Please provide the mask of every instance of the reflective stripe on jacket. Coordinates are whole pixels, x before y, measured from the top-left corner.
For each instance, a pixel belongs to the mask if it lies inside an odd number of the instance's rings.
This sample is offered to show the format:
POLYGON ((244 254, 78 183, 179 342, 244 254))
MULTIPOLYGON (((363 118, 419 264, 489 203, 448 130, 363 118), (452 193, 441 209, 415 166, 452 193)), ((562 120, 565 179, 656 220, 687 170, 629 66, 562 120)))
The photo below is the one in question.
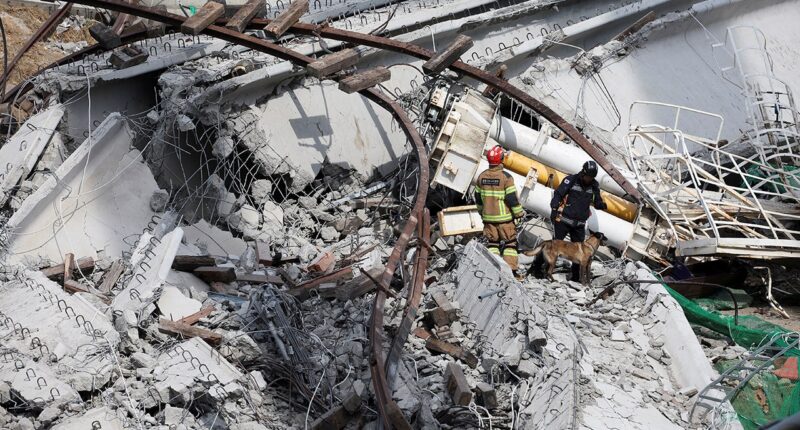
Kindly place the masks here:
POLYGON ((507 173, 503 171, 503 165, 498 165, 489 168, 479 175, 475 188, 475 199, 478 209, 481 213, 482 219, 485 223, 495 223, 508 222, 515 218, 519 218, 524 215, 524 211, 518 200, 516 188, 512 177, 507 173))

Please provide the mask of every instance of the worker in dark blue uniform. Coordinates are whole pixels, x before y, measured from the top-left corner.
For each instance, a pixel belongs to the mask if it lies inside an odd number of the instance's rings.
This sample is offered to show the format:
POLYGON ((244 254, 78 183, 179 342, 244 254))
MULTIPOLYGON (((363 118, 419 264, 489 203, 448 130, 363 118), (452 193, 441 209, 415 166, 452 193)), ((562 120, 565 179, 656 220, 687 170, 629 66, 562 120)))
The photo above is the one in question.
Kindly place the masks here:
MULTIPOLYGON (((602 200, 598 183, 595 179, 598 172, 596 161, 586 161, 579 173, 565 177, 555 191, 550 204, 551 208, 551 218, 554 230, 553 239, 564 240, 568 234, 572 242, 583 242, 585 238, 585 223, 591 215, 590 206, 594 205, 597 209, 604 210, 608 207, 602 200)), ((542 268, 544 260, 540 253, 533 262, 534 275, 538 278, 543 277, 542 268)), ((580 282, 580 266, 573 263, 571 269, 571 281, 580 282)))

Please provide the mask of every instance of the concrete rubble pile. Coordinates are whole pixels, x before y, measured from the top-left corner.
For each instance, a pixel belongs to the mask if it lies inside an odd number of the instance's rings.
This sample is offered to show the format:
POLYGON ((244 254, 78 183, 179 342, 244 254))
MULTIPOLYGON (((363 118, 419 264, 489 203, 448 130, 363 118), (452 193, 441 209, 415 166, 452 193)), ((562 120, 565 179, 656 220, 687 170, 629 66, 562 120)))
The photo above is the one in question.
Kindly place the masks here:
MULTIPOLYGON (((794 294, 799 225, 795 123, 769 109, 798 117, 789 88, 798 82, 784 48, 797 41, 775 29, 800 17, 797 1, 618 1, 614 2, 437 0, 414 2, 362 1, 132 2, 85 0, 67 6, 24 0, 25 6, 51 14, 42 31, 30 34, 31 46, 57 45, 75 55, 12 84, 4 74, 0 94, 0 429, 167 429, 253 430, 281 428, 742 429, 718 364, 749 357, 750 350, 686 317, 679 295, 664 285, 686 263, 747 260, 747 275, 738 279, 775 311, 787 315, 775 298, 794 294), (593 258, 589 285, 568 281, 569 263, 559 259, 554 280, 536 279, 525 254, 520 277, 486 247, 481 216, 472 198, 475 178, 486 167, 485 150, 500 145, 526 214, 518 226, 520 252, 550 239, 550 199, 562 178, 593 157, 601 167, 599 183, 610 210, 592 210, 586 227, 610 237, 593 258), (726 29, 748 20, 759 26, 755 39, 769 36, 770 84, 791 75, 781 93, 753 84, 744 71, 734 89, 709 62, 718 46, 744 46, 726 29), (98 44, 49 40, 69 27, 88 33, 98 44), (765 94, 789 95, 755 113, 765 94), (713 33, 730 35, 723 44, 709 42, 713 33)), ((761 371, 778 369, 773 357, 761 371)))

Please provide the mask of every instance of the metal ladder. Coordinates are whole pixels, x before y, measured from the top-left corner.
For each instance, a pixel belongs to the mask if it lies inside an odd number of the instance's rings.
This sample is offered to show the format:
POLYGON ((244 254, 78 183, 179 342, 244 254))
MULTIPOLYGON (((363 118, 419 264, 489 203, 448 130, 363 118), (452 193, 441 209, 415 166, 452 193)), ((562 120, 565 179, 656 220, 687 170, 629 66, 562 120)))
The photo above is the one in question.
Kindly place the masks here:
POLYGON ((795 174, 788 170, 800 161, 800 119, 791 89, 787 83, 777 77, 774 72, 772 59, 766 48, 767 42, 765 35, 757 28, 750 26, 734 26, 727 29, 725 43, 719 42, 711 46, 715 50, 723 49, 732 57, 733 65, 719 68, 723 74, 736 70, 741 84, 748 118, 747 122, 753 128, 745 132, 756 152, 754 159, 767 166, 774 165, 774 170, 766 173, 769 179, 783 184, 789 192, 785 193, 784 198, 800 199, 800 192, 797 188, 795 174))
POLYGON ((737 364, 727 369, 715 380, 700 391, 691 411, 691 416, 694 416, 695 408, 699 406, 711 410, 717 406, 733 399, 749 382, 755 376, 773 364, 776 359, 782 356, 791 349, 797 349, 800 344, 800 333, 788 333, 780 336, 775 336, 768 342, 749 353, 737 364), (786 346, 782 346, 777 343, 779 340, 785 342, 786 346), (723 397, 719 397, 722 393, 726 393, 723 397))

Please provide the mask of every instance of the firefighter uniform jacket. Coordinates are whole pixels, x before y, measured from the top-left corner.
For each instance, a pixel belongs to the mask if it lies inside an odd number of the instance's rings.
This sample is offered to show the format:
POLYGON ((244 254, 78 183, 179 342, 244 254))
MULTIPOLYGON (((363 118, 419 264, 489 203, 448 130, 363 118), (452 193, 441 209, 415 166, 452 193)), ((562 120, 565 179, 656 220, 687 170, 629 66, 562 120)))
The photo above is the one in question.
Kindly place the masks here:
POLYGON ((584 223, 591 216, 590 205, 594 204, 595 208, 602 210, 606 209, 606 205, 602 200, 598 182, 594 179, 589 186, 584 186, 581 181, 579 174, 574 174, 566 177, 555 191, 552 199, 550 205, 555 214, 566 197, 566 201, 561 214, 562 218, 580 223, 584 223))
POLYGON ((497 165, 489 168, 479 175, 475 188, 475 200, 482 217, 483 223, 502 223, 511 221, 524 215, 524 211, 518 200, 516 188, 512 177, 504 171, 502 165, 497 165))

